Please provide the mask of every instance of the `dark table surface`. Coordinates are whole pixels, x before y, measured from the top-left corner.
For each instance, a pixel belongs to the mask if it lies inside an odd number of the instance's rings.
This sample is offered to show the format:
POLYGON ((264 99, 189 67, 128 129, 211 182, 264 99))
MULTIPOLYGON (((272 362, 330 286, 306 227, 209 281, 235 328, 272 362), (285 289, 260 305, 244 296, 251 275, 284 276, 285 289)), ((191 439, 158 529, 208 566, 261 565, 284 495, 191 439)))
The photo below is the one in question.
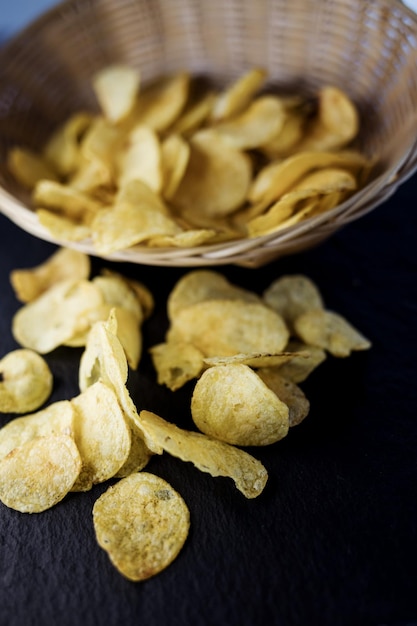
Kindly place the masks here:
MULTIPOLYGON (((233 282, 260 292, 274 279, 283 274, 303 272, 316 281, 328 307, 344 315, 372 341, 372 349, 344 359, 327 359, 302 386, 312 405, 309 417, 278 444, 253 451, 270 473, 267 487, 259 498, 247 501, 228 478, 214 478, 168 455, 153 457, 147 469, 167 479, 185 498, 191 513, 191 533, 180 555, 168 569, 144 583, 130 583, 117 572, 95 540, 91 514, 94 501, 109 485, 98 485, 88 492, 71 494, 55 508, 40 514, 22 514, 0 505, 0 626, 57 624, 61 626, 124 625, 247 625, 268 624, 279 626, 403 626, 417 623, 417 346, 416 335, 417 309, 417 176, 412 177, 380 208, 341 230, 321 246, 255 270, 239 267, 217 267, 233 282)), ((114 264, 115 269, 144 282, 155 293, 155 312, 144 326, 144 355, 139 369, 129 375, 129 387, 137 406, 153 411, 185 427, 190 427, 190 385, 174 393, 157 386, 147 348, 163 339, 167 327, 166 298, 174 283, 187 269, 114 264)), ((0 215, 0 355, 18 347, 11 335, 11 318, 19 306, 8 280, 12 268, 34 266, 48 257, 56 248, 27 234, 0 215)), ((79 349, 61 348, 46 356, 56 380, 50 402, 76 396, 79 349)), ((93 272, 112 264, 93 258, 93 272)))

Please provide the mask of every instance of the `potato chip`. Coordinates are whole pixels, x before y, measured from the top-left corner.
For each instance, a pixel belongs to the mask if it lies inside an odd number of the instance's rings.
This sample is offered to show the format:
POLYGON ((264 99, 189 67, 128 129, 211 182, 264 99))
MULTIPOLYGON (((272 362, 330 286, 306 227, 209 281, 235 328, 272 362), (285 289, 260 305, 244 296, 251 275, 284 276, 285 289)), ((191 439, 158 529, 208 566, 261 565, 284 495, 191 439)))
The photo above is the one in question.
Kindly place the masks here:
POLYGON ((294 328, 298 337, 305 342, 323 349, 329 352, 336 357, 346 357, 350 355, 352 351, 369 349, 371 345, 370 341, 365 337, 342 316, 334 311, 319 309, 315 309, 302 314, 294 321, 294 328))
POLYGON ((12 333, 17 342, 23 347, 31 349, 42 354, 50 352, 84 330, 88 324, 88 316, 83 324, 83 316, 87 311, 103 304, 103 298, 99 289, 89 281, 84 279, 66 279, 53 286, 32 302, 26 304, 15 313, 12 322, 12 333))
POLYGON ((199 246, 216 241, 217 234, 216 230, 205 229, 188 230, 179 232, 173 235, 159 235, 153 236, 148 239, 147 244, 150 247, 164 247, 185 248, 199 246))
POLYGON ((100 203, 94 200, 85 193, 63 184, 57 182, 45 180, 41 180, 37 184, 33 192, 33 201, 36 206, 54 211, 72 220, 81 221, 86 224, 89 224, 97 213, 102 207, 100 203))
POLYGON ((173 197, 185 173, 188 163, 190 155, 190 148, 188 143, 178 134, 171 133, 163 142, 161 146, 162 181, 163 181, 162 190, 163 197, 169 200, 173 197))
POLYGON ((152 346, 149 351, 151 355, 152 361, 157 374, 157 380, 158 384, 166 386, 173 391, 175 391, 183 386, 189 381, 198 377, 203 369, 203 355, 194 345, 184 342, 162 343, 152 346))
POLYGON ((248 499, 254 498, 260 495, 265 487, 268 477, 267 471, 262 463, 246 452, 240 449, 218 440, 211 438, 204 434, 181 429, 153 413, 148 411, 141 411, 139 416, 142 427, 147 436, 147 440, 152 441, 155 449, 159 446, 168 453, 186 462, 191 462, 200 470, 208 473, 214 477, 220 476, 232 478, 237 489, 248 499))
POLYGON ((66 121, 57 128, 47 142, 43 150, 43 155, 46 161, 60 176, 65 177, 69 176, 77 169, 80 156, 80 142, 82 137, 93 120, 93 116, 89 113, 85 112, 77 112, 69 117, 66 121))
POLYGON ((309 413, 310 407, 310 403, 301 388, 295 383, 287 379, 280 374, 280 368, 271 367, 257 369, 257 374, 261 379, 277 396, 288 408, 288 416, 290 428, 299 424, 306 418, 309 413))
POLYGON ((75 411, 74 426, 74 440, 81 456, 82 466, 80 473, 72 488, 75 491, 87 491, 95 484, 103 482, 113 477, 119 471, 126 461, 130 452, 131 440, 130 429, 125 419, 114 391, 107 385, 98 381, 70 401, 75 411))
POLYGON ((238 353, 265 352, 280 352, 284 349, 289 338, 289 332, 281 316, 263 304, 241 300, 211 300, 196 303, 178 312, 173 320, 167 335, 167 341, 183 341, 193 344, 207 357, 232 355, 238 353))
POLYGON ((324 308, 323 300, 320 292, 317 286, 308 276, 301 274, 295 274, 291 275, 284 275, 272 282, 263 293, 262 296, 267 305, 280 314, 291 328, 295 319, 300 315, 308 310, 324 308))
POLYGON ((37 209, 36 212, 39 222, 52 236, 57 242, 61 242, 61 244, 72 242, 79 242, 88 239, 91 234, 91 227, 82 223, 78 223, 73 220, 46 209, 37 209))
POLYGON ((202 374, 195 386, 191 403, 192 418, 198 429, 205 434, 230 444, 241 446, 263 446, 275 443, 287 435, 289 427, 289 408, 262 380, 249 366, 242 364, 229 364, 211 367, 202 374))
POLYGON ((44 158, 31 150, 21 147, 14 147, 8 152, 7 159, 7 167, 18 183, 29 190, 33 189, 38 182, 46 179, 54 181, 58 179, 58 177, 54 170, 48 165, 44 158))
POLYGON ((37 437, 56 436, 64 435, 73 436, 74 424, 74 410, 69 400, 62 400, 53 403, 45 408, 34 413, 15 418, 10 421, 0 429, 0 459, 4 458, 12 450, 37 437))
POLYGON ((210 91, 205 93, 198 98, 189 98, 183 111, 170 128, 171 133, 187 136, 193 133, 204 124, 209 117, 215 101, 216 96, 215 92, 210 91))
POLYGON ((286 349, 293 353, 294 357, 279 366, 279 373, 285 378, 295 383, 300 383, 307 379, 310 374, 327 358, 326 353, 324 350, 315 346, 308 345, 302 342, 292 339, 287 344, 286 349))
POLYGON ((305 176, 300 182, 295 185, 294 190, 307 189, 320 193, 327 193, 330 191, 354 191, 357 187, 357 182, 355 176, 347 170, 342 168, 330 167, 321 169, 305 176))
POLYGON ((139 581, 149 579, 168 567, 179 554, 188 536, 190 524, 189 510, 182 497, 164 479, 152 474, 143 472, 133 474, 112 486, 96 500, 93 509, 93 522, 98 544, 106 551, 112 563, 123 576, 132 581, 139 581))
POLYGON ((140 86, 140 73, 130 66, 116 64, 105 67, 94 75, 92 82, 93 88, 101 109, 109 120, 113 122, 119 122, 128 115, 133 108, 137 98, 140 86))
POLYGON ((201 131, 194 135, 190 142, 190 155, 187 169, 172 199, 173 206, 180 211, 188 211, 209 216, 221 217, 229 214, 236 210, 245 200, 251 179, 252 173, 252 166, 249 156, 244 152, 227 145, 216 137, 215 133, 209 131, 201 131))
POLYGON ((233 284, 221 273, 213 270, 201 269, 186 272, 176 283, 170 293, 167 300, 167 308, 168 316, 171 321, 175 318, 178 312, 183 309, 198 302, 210 300, 231 300, 235 299, 244 300, 250 302, 260 302, 259 296, 253 292, 237 286, 233 284))
POLYGON ((24 513, 39 513, 52 507, 62 500, 69 492, 78 476, 81 466, 81 459, 73 439, 67 435, 37 437, 12 450, 9 454, 0 461, 0 500, 8 507, 24 513))
POLYGON ((52 391, 53 383, 53 375, 46 361, 34 351, 26 349, 18 349, 10 352, 0 359, 0 413, 27 413, 38 409, 49 397, 52 391))
POLYGON ((143 182, 151 189, 156 192, 160 192, 163 184, 162 159, 160 142, 156 132, 144 125, 138 125, 131 131, 124 144, 122 152, 118 156, 118 183, 119 187, 123 187, 132 180, 139 180, 143 182))
POLYGON ((81 154, 80 171, 77 170, 70 179, 71 187, 87 191, 95 190, 93 189, 100 185, 113 185, 115 182, 116 170, 115 155, 119 153, 122 147, 125 137, 121 129, 113 124, 108 120, 99 116, 94 119, 84 136, 81 142, 80 149, 81 154))
POLYGON ((141 306, 142 316, 143 319, 148 319, 153 312, 155 304, 153 294, 146 285, 139 281, 123 275, 113 270, 109 270, 108 268, 102 268, 101 275, 105 276, 116 277, 120 280, 124 281, 135 294, 141 306))
POLYGON ((26 303, 34 300, 53 285, 59 282, 70 278, 75 279, 88 279, 90 274, 91 268, 90 257, 84 253, 68 248, 59 248, 42 263, 34 267, 17 269, 12 270, 10 274, 10 281, 16 296, 21 302, 26 303))
POLYGON ((280 99, 274 96, 268 95, 260 97, 252 102, 241 114, 229 120, 219 123, 213 127, 213 133, 218 136, 230 146, 238 150, 249 150, 258 148, 272 140, 279 132, 283 125, 285 117, 284 109, 280 99))
POLYGON ((236 80, 226 89, 222 93, 218 95, 214 104, 211 117, 214 121, 218 121, 232 117, 246 109, 253 97, 263 85, 267 75, 265 70, 261 68, 255 68, 250 70, 236 80))
POLYGON ((246 365, 254 369, 269 367, 279 367, 296 358, 300 359, 309 358, 309 352, 307 351, 292 352, 288 351, 273 354, 264 352, 254 353, 239 353, 231 356, 213 357, 205 357, 203 360, 204 366, 211 367, 219 365, 242 364, 246 365))
POLYGON ((143 314, 142 307, 135 292, 128 282, 122 278, 122 276, 115 273, 107 272, 108 273, 93 277, 92 282, 102 293, 104 301, 112 307, 119 307, 130 311, 140 324, 143 319, 143 314))
POLYGON ((266 143, 260 146, 261 151, 271 160, 288 157, 296 147, 302 138, 306 121, 304 113, 297 110, 293 111, 286 111, 282 126, 276 136, 272 138, 266 143))

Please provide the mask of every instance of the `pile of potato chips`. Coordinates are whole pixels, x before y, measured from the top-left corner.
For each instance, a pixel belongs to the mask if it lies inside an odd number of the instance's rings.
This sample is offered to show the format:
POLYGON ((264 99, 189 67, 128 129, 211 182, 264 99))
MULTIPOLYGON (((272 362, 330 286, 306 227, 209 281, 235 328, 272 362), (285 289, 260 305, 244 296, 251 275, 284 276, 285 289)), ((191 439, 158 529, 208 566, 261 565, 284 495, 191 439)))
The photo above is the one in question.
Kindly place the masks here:
POLYGON ((302 422, 309 412, 309 402, 299 385, 329 354, 346 358, 352 351, 369 349, 371 343, 340 315, 326 308, 317 286, 305 275, 281 276, 260 295, 229 282, 221 273, 207 270, 191 270, 178 281, 167 298, 169 325, 164 342, 149 348, 158 382, 174 391, 191 382, 190 408, 196 430, 184 430, 171 421, 135 404, 128 390, 128 370, 140 367, 143 323, 153 313, 153 296, 144 284, 107 270, 93 277, 88 256, 62 247, 38 267, 13 271, 10 279, 21 305, 12 319, 12 332, 21 347, 0 359, 0 412, 16 414, 0 431, 0 501, 19 512, 38 513, 55 506, 70 492, 91 490, 95 484, 114 481, 96 501, 93 510, 93 522, 98 543, 108 554, 113 565, 127 578, 138 582, 158 573, 175 559, 187 539, 191 519, 185 500, 164 480, 144 470, 153 455, 169 454, 213 476, 229 477, 245 498, 256 498, 263 492, 269 475, 261 462, 242 448, 271 445, 287 436, 290 428, 302 422), (83 347, 78 371, 79 393, 75 397, 46 404, 54 381, 44 356, 61 345, 83 347))
POLYGON ((358 136, 360 125, 358 110, 346 93, 333 86, 322 87, 314 100, 269 92, 266 71, 256 68, 248 71, 223 89, 216 89, 199 78, 184 72, 157 80, 152 85, 142 86, 140 72, 124 65, 113 65, 103 69, 92 78, 92 86, 101 112, 97 114, 85 111, 76 112, 55 131, 39 154, 22 147, 15 147, 9 152, 8 167, 20 184, 31 190, 34 208, 41 224, 60 242, 91 241, 95 253, 104 256, 136 246, 187 248, 267 235, 334 208, 365 184, 372 164, 359 151, 349 147, 358 136))

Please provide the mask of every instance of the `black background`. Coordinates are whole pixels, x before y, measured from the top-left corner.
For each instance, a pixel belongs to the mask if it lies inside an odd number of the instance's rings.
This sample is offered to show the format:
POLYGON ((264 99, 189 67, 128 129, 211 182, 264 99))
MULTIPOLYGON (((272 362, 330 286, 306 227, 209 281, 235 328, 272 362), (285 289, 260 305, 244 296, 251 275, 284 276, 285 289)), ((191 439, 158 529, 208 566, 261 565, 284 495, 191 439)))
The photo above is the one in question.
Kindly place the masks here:
MULTIPOLYGON (((417 268, 416 209, 417 179, 415 175, 378 209, 345 227, 316 249, 278 260, 260 269, 225 266, 214 268, 236 283, 260 293, 280 275, 303 272, 317 282, 327 307, 341 313, 373 342, 372 350, 343 359, 328 358, 302 386, 312 405, 308 418, 274 446, 249 450, 266 466, 270 477, 262 496, 247 501, 228 478, 214 478, 168 455, 153 457, 146 469, 167 479, 183 496, 191 512, 191 532, 179 557, 164 572, 143 583, 128 582, 116 571, 95 539, 91 512, 95 500, 112 482, 96 486, 90 492, 69 494, 57 507, 40 514, 22 514, 0 505, 0 620, 1 626, 58 625, 187 625, 366 626, 405 626, 417 624, 417 427, 416 376, 417 268)), ((128 386, 137 406, 155 412, 185 428, 192 428, 190 408, 191 383, 174 393, 157 385, 147 348, 163 339, 167 328, 166 299, 176 280, 189 269, 116 264, 93 258, 93 274, 108 266, 144 282, 154 292, 155 312, 143 327, 144 353, 139 369, 130 373, 128 386)), ((11 318, 19 306, 9 283, 12 268, 34 266, 47 258, 57 248, 31 236, 0 215, 0 357, 17 346, 11 334, 11 318)), ((50 402, 78 394, 77 374, 81 349, 61 348, 46 356, 56 380, 50 402)), ((11 416, 0 416, 3 425, 11 416)))

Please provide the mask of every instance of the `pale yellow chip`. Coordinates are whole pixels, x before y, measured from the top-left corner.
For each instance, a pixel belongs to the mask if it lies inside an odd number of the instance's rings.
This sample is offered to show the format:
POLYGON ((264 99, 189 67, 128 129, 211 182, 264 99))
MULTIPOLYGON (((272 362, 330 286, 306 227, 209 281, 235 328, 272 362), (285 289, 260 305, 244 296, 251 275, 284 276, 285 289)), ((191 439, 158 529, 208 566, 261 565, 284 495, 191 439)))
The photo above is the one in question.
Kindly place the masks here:
POLYGON ((255 369, 269 367, 279 367, 295 359, 305 359, 309 358, 309 352, 307 351, 292 352, 288 351, 273 354, 264 352, 252 353, 239 353, 231 356, 213 357, 205 357, 203 360, 205 366, 210 367, 218 365, 243 364, 255 369))
POLYGON ((140 84, 140 73, 130 66, 116 64, 105 67, 94 75, 92 85, 99 104, 106 117, 113 122, 119 122, 128 115, 133 108, 139 92, 140 84))
POLYGON ((371 342, 365 337, 342 316, 334 311, 319 309, 315 309, 304 313, 297 318, 294 323, 295 332, 301 340, 330 352, 334 357, 346 357, 350 355, 352 351, 361 350, 368 350, 371 346, 371 342))
POLYGON ((295 340, 290 340, 286 348, 294 354, 293 358, 282 364, 279 369, 281 375, 287 379, 295 383, 300 383, 307 379, 314 370, 327 359, 326 352, 322 349, 315 346, 308 345, 302 342, 295 340))
POLYGON ((140 581, 148 579, 166 569, 175 559, 183 547, 188 535, 190 526, 190 516, 188 508, 180 494, 165 480, 153 474, 144 472, 132 474, 111 487, 96 500, 93 509, 93 522, 98 543, 107 553, 112 563, 123 576, 132 581, 140 581))
POLYGON ((71 400, 75 412, 74 427, 74 438, 82 460, 82 468, 72 490, 77 491, 85 491, 91 489, 94 484, 101 483, 115 476, 124 464, 129 456, 131 444, 131 437, 130 430, 113 389, 99 381, 71 400))
POLYGON ((197 97, 191 97, 189 98, 183 111, 170 128, 170 132, 186 136, 190 135, 203 125, 209 117, 211 113, 216 97, 215 92, 210 91, 197 97))
POLYGON ((213 243, 216 239, 217 231, 213 229, 190 229, 188 230, 179 232, 173 235, 158 235, 150 237, 147 241, 147 245, 150 247, 169 247, 182 248, 195 247, 203 245, 206 243, 213 243))
POLYGON ((62 400, 51 404, 45 408, 34 413, 19 417, 13 419, 0 429, 0 459, 4 458, 12 450, 37 437, 54 435, 58 436, 62 435, 73 436, 74 410, 69 400, 62 400))
POLYGON ((57 173, 53 170, 42 156, 31 150, 21 147, 14 147, 8 152, 7 159, 7 167, 18 183, 31 191, 39 181, 45 179, 54 180, 58 179, 57 173))
POLYGON ((274 96, 268 95, 260 97, 252 102, 241 114, 226 121, 221 122, 213 127, 213 132, 221 138, 227 145, 239 150, 249 150, 258 148, 272 140, 279 132, 284 124, 285 116, 285 112, 280 99, 274 96))
POLYGON ((261 147, 262 152, 266 154, 270 160, 274 160, 289 156, 294 150, 299 143, 303 136, 306 121, 306 117, 302 111, 296 110, 292 111, 287 111, 281 128, 275 137, 261 147))
POLYGON ((249 104, 254 96, 260 89, 264 83, 267 75, 265 70, 261 68, 255 68, 250 70, 238 78, 220 94, 217 97, 212 108, 211 118, 215 121, 226 119, 234 116, 242 112, 249 104))
POLYGON ((162 195, 168 200, 173 197, 185 173, 190 156, 190 148, 188 143, 182 138, 180 134, 175 134, 171 133, 163 142, 161 145, 162 184, 162 195))
POLYGON ((101 203, 93 199, 85 193, 65 184, 47 180, 41 180, 37 184, 33 192, 33 201, 36 207, 48 209, 77 222, 81 222, 88 225, 99 211, 102 207, 101 203))
POLYGON ((143 318, 143 313, 141 304, 134 289, 130 285, 120 274, 108 272, 96 276, 92 279, 92 283, 101 291, 105 302, 111 306, 123 308, 131 312, 138 322, 138 324, 142 322, 143 318))
POLYGON ((47 163, 61 176, 66 177, 72 174, 77 169, 80 158, 80 145, 81 139, 87 130, 93 119, 92 114, 85 112, 77 112, 72 115, 59 126, 48 140, 43 150, 43 155, 47 163))
POLYGON ((28 413, 37 409, 46 402, 52 392, 53 384, 53 375, 45 359, 38 353, 28 349, 16 349, 3 356, 0 360, 0 413, 28 413))
POLYGON ((84 330, 89 322, 87 317, 83 328, 83 316, 89 309, 93 309, 103 303, 103 298, 99 289, 89 281, 84 279, 66 279, 53 286, 33 301, 21 307, 15 314, 12 321, 12 330, 14 338, 22 346, 43 354, 50 352, 84 330))
POLYGON ((229 356, 239 353, 266 352, 281 352, 285 347, 289 338, 289 331, 281 316, 262 303, 234 300, 214 300, 199 302, 181 310, 175 317, 167 334, 167 341, 183 341, 194 344, 206 357, 229 356))
POLYGON ((289 411, 288 416, 290 428, 299 424, 308 416, 310 408, 310 403, 303 391, 297 384, 287 379, 281 375, 280 368, 272 367, 258 369, 257 373, 262 380, 277 396, 288 408, 289 411))
POLYGON ((249 156, 244 152, 236 149, 219 140, 213 132, 209 130, 196 133, 190 142, 190 152, 188 166, 172 200, 173 205, 180 211, 187 211, 198 214, 220 217, 231 214, 245 201, 252 175, 252 166, 249 156))
POLYGON ((175 391, 183 386, 189 381, 198 377, 204 368, 203 355, 194 345, 184 342, 168 342, 155 345, 150 348, 150 352, 153 364, 157 374, 157 380, 158 384, 166 386, 173 391, 175 391))
POLYGON ((143 283, 137 280, 127 276, 125 276, 113 270, 104 267, 101 271, 101 275, 105 276, 116 277, 127 283, 130 288, 135 294, 141 306, 142 314, 143 319, 148 319, 154 310, 155 304, 153 295, 149 288, 143 283))
POLYGON ((121 188, 133 180, 139 180, 145 183, 149 188, 158 193, 161 191, 163 184, 163 169, 161 147, 158 135, 155 131, 144 125, 137 125, 130 133, 124 143, 122 151, 117 155, 118 169, 118 184, 121 188))
POLYGON ((200 431, 212 437, 233 445, 244 446, 265 446, 276 442, 288 435, 289 423, 289 408, 262 380, 249 366, 242 364, 230 364, 211 367, 203 373, 195 385, 191 402, 192 419, 200 431))
POLYGON ((79 242, 88 239, 91 235, 91 227, 82 223, 78 223, 67 217, 60 215, 53 211, 46 209, 37 209, 36 212, 39 222, 54 238, 58 242, 62 244, 73 242, 79 242))
POLYGON ((18 511, 26 513, 39 513, 52 507, 62 500, 69 492, 77 478, 81 468, 81 459, 73 439, 67 435, 52 436, 37 437, 12 450, 9 454, 0 461, 0 500, 7 506, 18 511))
POLYGON ((208 473, 214 477, 220 476, 232 478, 236 487, 245 497, 250 499, 259 496, 265 487, 268 477, 267 471, 260 461, 241 449, 210 437, 201 433, 184 430, 149 411, 140 411, 140 423, 147 436, 147 440, 152 441, 155 449, 159 446, 164 451, 186 462, 191 462, 200 470, 208 473))
POLYGON ((63 280, 70 279, 88 279, 91 271, 91 265, 89 256, 79 251, 68 248, 59 248, 40 265, 29 268, 15 269, 10 272, 10 280, 16 296, 20 301, 26 303, 34 300, 53 285, 63 280))
POLYGON ((251 291, 233 284, 221 273, 213 270, 198 269, 187 272, 176 282, 167 299, 167 308, 168 316, 171 321, 175 318, 179 311, 191 305, 208 300, 230 300, 237 299, 252 302, 260 302, 259 296, 251 291))
POLYGON ((324 303, 320 292, 314 281, 304 274, 294 274, 290 275, 284 275, 274 281, 267 287, 263 293, 263 299, 272 309, 278 312, 291 327, 297 317, 306 311, 314 309, 320 309, 324 308, 324 303))

